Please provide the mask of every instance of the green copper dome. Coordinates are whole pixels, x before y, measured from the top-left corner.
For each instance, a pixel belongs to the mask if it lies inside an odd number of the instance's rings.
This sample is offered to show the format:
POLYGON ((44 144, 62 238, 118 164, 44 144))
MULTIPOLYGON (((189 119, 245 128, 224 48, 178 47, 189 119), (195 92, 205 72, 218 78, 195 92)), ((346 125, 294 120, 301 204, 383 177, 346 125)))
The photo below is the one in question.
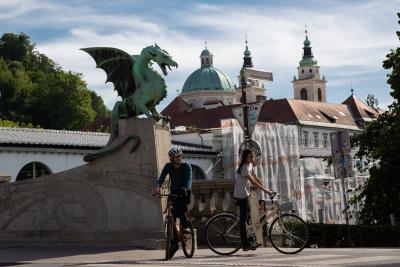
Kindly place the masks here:
POLYGON ((312 51, 311 43, 309 40, 306 31, 306 38, 304 42, 303 43, 304 45, 303 50, 304 50, 302 59, 299 63, 300 66, 312 66, 317 65, 317 61, 313 59, 314 57, 312 51))
POLYGON ((201 53, 200 57, 201 55, 201 57, 208 56, 212 56, 212 55, 208 49, 206 47, 201 53))
POLYGON ((196 91, 235 91, 233 84, 229 77, 221 71, 213 67, 213 56, 211 52, 205 47, 200 56, 201 64, 201 68, 193 72, 187 79, 184 84, 182 89, 182 93, 186 93, 196 91))
POLYGON ((309 40, 307 35, 306 34, 306 38, 304 42, 302 43, 306 46, 310 46, 311 42, 309 40))
POLYGON ((221 71, 216 68, 212 67, 203 67, 193 72, 189 77, 188 77, 183 86, 182 93, 186 93, 196 91, 215 91, 219 90, 224 91, 235 91, 233 84, 229 77, 221 71))

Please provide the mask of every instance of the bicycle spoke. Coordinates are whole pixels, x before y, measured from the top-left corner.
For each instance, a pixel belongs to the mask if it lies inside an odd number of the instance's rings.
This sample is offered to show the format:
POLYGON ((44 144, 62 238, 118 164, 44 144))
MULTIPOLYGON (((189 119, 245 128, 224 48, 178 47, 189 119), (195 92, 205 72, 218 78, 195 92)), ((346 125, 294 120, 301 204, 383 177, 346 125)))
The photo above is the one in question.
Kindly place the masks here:
POLYGON ((230 214, 219 214, 210 219, 206 227, 206 238, 207 244, 211 250, 218 254, 227 255, 231 254, 237 251, 241 246, 240 234, 239 229, 239 225, 237 221, 235 216, 230 214))
POLYGON ((185 234, 181 234, 182 240, 182 247, 184 254, 187 258, 191 258, 193 256, 194 252, 195 241, 194 238, 194 232, 192 228, 193 227, 189 227, 190 231, 190 233, 185 234))
POLYGON ((306 225, 304 221, 300 218, 292 214, 285 214, 275 220, 271 225, 270 234, 270 240, 273 246, 279 251, 283 253, 292 254, 297 253, 303 249, 306 246, 308 238, 308 230, 306 225))

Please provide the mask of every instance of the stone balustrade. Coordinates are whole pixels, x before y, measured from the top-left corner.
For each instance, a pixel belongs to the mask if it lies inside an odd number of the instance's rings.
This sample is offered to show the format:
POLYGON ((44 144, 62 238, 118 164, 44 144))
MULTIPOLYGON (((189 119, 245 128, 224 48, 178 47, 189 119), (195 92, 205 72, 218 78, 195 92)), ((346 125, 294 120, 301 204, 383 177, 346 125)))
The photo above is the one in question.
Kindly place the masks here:
POLYGON ((190 216, 195 217, 210 217, 216 213, 225 212, 232 212, 236 209, 233 203, 233 193, 234 189, 235 181, 234 179, 220 179, 216 180, 199 180, 193 181, 192 191, 191 202, 188 208, 190 216))
POLYGON ((193 181, 192 190, 191 201, 188 207, 188 214, 193 224, 193 227, 197 229, 197 241, 199 245, 205 245, 205 224, 210 217, 221 212, 236 212, 236 207, 233 202, 233 195, 235 183, 235 179, 216 179, 214 180, 197 180, 193 181))

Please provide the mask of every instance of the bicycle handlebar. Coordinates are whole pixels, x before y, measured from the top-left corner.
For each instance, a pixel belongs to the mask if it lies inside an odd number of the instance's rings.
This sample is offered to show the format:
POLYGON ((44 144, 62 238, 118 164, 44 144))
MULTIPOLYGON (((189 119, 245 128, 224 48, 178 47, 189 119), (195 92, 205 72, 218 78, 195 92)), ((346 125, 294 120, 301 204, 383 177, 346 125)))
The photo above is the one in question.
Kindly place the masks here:
POLYGON ((273 202, 274 204, 274 198, 279 196, 279 193, 275 191, 274 190, 272 196, 270 196, 272 204, 273 202))

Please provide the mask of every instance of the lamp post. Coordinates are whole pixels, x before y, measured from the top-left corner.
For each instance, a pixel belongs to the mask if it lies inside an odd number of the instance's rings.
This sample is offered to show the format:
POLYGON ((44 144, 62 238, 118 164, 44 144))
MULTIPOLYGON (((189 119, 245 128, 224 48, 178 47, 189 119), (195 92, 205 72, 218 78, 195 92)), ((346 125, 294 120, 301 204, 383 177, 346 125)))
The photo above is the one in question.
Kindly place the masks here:
POLYGON ((242 92, 241 101, 243 105, 243 117, 244 131, 245 141, 249 140, 250 138, 249 134, 248 121, 248 111, 246 91, 247 84, 247 80, 245 76, 245 67, 243 66, 240 72, 241 80, 241 88, 242 92))

